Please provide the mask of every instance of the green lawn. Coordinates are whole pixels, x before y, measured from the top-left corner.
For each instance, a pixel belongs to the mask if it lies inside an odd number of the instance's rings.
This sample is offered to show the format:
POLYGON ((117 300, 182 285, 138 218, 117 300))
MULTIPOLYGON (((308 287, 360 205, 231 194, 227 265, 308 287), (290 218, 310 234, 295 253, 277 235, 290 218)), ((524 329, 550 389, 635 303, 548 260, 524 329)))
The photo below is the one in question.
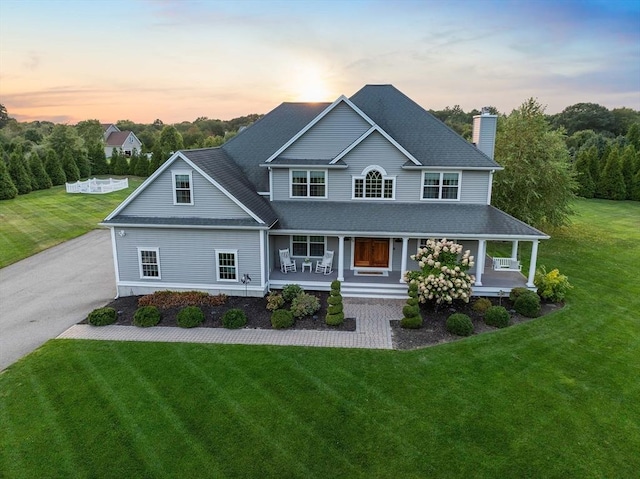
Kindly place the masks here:
POLYGON ((467 477, 506 478, 636 478, 640 465, 640 285, 637 276, 640 253, 640 204, 632 202, 577 201, 578 216, 571 227, 557 233, 540 247, 540 261, 549 268, 559 267, 575 286, 563 311, 518 326, 449 344, 415 351, 384 351, 53 340, 0 375, 0 477, 129 477, 426 478, 467 477))
POLYGON ((23 195, 11 200, 0 201, 0 268, 8 265, 65 241, 82 235, 93 229, 128 195, 143 181, 137 178, 129 178, 129 189, 101 195, 67 194, 64 185, 23 195))

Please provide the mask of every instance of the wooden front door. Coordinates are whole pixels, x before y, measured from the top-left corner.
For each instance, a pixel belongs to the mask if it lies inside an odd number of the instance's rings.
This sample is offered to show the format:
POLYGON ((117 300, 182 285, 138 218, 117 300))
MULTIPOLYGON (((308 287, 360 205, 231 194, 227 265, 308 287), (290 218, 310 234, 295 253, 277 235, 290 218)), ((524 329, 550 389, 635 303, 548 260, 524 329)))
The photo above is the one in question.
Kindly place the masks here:
POLYGON ((355 238, 354 253, 354 267, 378 267, 387 268, 389 265, 389 239, 363 238, 355 238))

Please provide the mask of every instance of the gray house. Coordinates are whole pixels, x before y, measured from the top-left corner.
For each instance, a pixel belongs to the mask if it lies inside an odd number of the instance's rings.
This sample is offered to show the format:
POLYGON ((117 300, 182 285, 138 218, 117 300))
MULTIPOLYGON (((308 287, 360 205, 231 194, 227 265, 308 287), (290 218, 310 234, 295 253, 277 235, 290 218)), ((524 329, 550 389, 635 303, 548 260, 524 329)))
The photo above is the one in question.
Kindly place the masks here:
POLYGON ((102 124, 103 132, 103 136, 105 144, 105 155, 107 158, 111 158, 114 149, 120 150, 125 157, 130 157, 134 151, 141 152, 142 148, 142 143, 132 131, 121 131, 115 124, 102 124))
POLYGON ((497 117, 486 113, 474 118, 475 147, 391 85, 367 85, 350 98, 342 96, 332 103, 284 103, 219 148, 177 151, 102 223, 111 229, 118 295, 138 295, 160 290, 201 290, 216 294, 260 296, 294 282, 309 290, 327 290, 332 279, 340 279, 344 296, 379 297, 407 297, 401 273, 418 265, 409 258, 428 238, 457 240, 476 257, 474 295, 504 295, 517 286, 532 287, 539 241, 549 236, 491 206, 492 175, 501 168, 492 158, 497 117), (487 241, 509 241, 513 247, 509 258, 489 258, 486 253, 487 241), (532 242, 529 272, 520 273, 519 244, 532 242), (330 260, 327 268, 316 269, 323 256, 330 260), (284 267, 286 249, 295 268, 284 267))

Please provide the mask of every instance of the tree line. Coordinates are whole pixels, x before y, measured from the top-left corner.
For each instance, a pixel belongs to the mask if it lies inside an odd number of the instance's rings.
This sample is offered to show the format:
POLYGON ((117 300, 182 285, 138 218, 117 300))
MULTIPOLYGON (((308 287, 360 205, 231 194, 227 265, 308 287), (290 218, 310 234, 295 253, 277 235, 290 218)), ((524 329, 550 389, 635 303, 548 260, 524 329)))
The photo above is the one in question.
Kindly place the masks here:
POLYGON ((128 120, 120 120, 116 124, 121 131, 133 131, 142 143, 142 151, 134 150, 130 156, 125 156, 121 150, 114 149, 110 158, 106 157, 103 127, 98 120, 84 120, 75 125, 57 124, 46 121, 19 122, 9 116, 5 107, 0 104, 0 199, 8 199, 37 190, 89 178, 91 176, 114 175, 120 176, 129 175, 143 177, 149 176, 176 151, 181 149, 220 146, 237 134, 238 130, 249 125, 262 116, 255 114, 236 118, 228 121, 216 120, 201 117, 192 122, 184 122, 173 125, 166 125, 159 119, 150 124, 138 124, 128 120))

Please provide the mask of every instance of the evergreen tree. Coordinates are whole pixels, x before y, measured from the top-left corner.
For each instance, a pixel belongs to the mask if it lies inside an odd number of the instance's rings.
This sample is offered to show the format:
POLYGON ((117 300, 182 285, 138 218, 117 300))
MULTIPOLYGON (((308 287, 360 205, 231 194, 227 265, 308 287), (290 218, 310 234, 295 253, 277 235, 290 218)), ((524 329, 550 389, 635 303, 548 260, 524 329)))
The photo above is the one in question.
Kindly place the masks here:
POLYGON ((623 151, 621 159, 621 167, 625 183, 626 199, 631 199, 633 188, 633 181, 636 170, 636 151, 633 145, 629 144, 623 151))
POLYGON ((80 180, 80 173, 77 165, 73 158, 71 149, 64 149, 61 161, 61 165, 64 171, 67 182, 74 182, 80 180))
POLYGON ((120 176, 124 176, 128 174, 128 166, 127 159, 121 153, 118 149, 114 148, 111 158, 112 172, 115 175, 120 176))
POLYGON ((53 186, 62 185, 66 182, 66 176, 59 159, 57 155, 53 149, 48 149, 46 155, 45 166, 45 170, 50 178, 53 186))
POLYGON ((29 164, 32 176, 32 186, 34 190, 40 190, 47 189, 52 187, 52 182, 50 178, 46 172, 40 156, 33 151, 29 158, 29 164))
POLYGON ((571 205, 577 185, 569 163, 569 155, 562 133, 551 128, 544 114, 544 107, 532 98, 525 102, 508 116, 499 121, 496 139, 495 158, 505 169, 496 173, 493 190, 495 206, 519 219, 535 226, 559 226, 567 224, 572 213, 571 205))
POLYGON ((14 185, 17 189, 19 195, 26 194, 32 191, 31 177, 27 167, 22 148, 19 144, 9 156, 9 161, 8 170, 14 185))
POLYGON ((149 167, 148 172, 149 176, 158 169, 163 162, 163 155, 160 147, 157 143, 153 150, 152 157, 149 167))
POLYGON ((101 143, 95 142, 88 145, 88 155, 89 161, 91 165, 91 171, 93 175, 107 175, 109 172, 109 165, 108 165, 105 153, 104 148, 101 143))
POLYGON ((17 197, 18 191, 13 182, 7 168, 5 163, 0 154, 0 200, 11 199, 17 197))
POLYGON ((132 174, 136 176, 143 177, 148 176, 149 172, 150 163, 148 159, 146 154, 140 155, 140 157, 136 165, 135 170, 132 174))
POLYGON ((587 150, 580 150, 577 156, 575 164, 576 175, 576 179, 578 183, 578 187, 577 194, 582 197, 587 198, 593 198, 595 193, 595 183, 591 175, 590 168, 594 157, 597 162, 597 148, 592 147, 587 150))
POLYGON ((636 122, 631 125, 628 130, 626 136, 628 143, 635 147, 636 151, 640 151, 640 123, 636 122))
POLYGON ((636 201, 640 201, 640 169, 638 169, 633 178, 631 197, 632 200, 636 201))
POLYGON ((88 179, 91 175, 91 166, 86 152, 83 150, 77 154, 76 159, 76 163, 78 167, 80 178, 88 179))
POLYGON ((137 164, 139 160, 139 156, 138 151, 134 149, 129 159, 128 170, 128 174, 131 175, 135 175, 135 170, 137 166, 137 164))
POLYGON ((617 200, 623 200, 626 196, 626 190, 624 178, 621 167, 618 148, 614 147, 608 155, 606 163, 599 180, 597 191, 598 197, 606 199, 617 200))

